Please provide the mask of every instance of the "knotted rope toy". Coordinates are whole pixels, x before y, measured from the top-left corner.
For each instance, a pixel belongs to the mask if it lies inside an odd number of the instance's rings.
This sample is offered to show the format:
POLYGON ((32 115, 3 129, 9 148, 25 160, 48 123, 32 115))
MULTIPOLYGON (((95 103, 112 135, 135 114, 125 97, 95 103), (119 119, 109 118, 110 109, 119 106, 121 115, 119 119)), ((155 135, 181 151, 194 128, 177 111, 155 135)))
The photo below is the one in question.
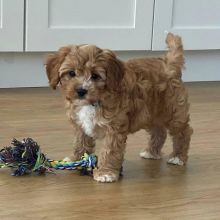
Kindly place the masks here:
POLYGON ((54 173, 54 169, 59 170, 57 169, 64 170, 78 170, 84 175, 92 175, 93 170, 97 165, 97 158, 94 154, 90 154, 85 153, 81 160, 77 161, 73 161, 53 160, 48 159, 45 154, 41 152, 40 146, 31 138, 23 139, 23 141, 19 141, 15 139, 12 140, 12 146, 4 147, 0 152, 0 168, 11 168, 14 170, 12 174, 14 176, 20 176, 34 172, 39 173, 37 174, 42 174, 46 172, 54 173))

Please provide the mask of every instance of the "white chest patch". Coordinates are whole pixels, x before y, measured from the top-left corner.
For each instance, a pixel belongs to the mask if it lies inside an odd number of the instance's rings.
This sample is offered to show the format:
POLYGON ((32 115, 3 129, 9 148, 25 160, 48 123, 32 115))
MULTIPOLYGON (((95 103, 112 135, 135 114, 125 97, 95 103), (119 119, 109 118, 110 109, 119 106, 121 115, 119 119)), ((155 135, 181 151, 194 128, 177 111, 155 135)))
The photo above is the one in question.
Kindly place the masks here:
POLYGON ((93 132, 95 125, 94 120, 96 112, 96 107, 91 105, 85 105, 87 106, 83 106, 77 114, 78 119, 77 123, 82 127, 84 131, 87 135, 92 137, 93 136, 93 132))

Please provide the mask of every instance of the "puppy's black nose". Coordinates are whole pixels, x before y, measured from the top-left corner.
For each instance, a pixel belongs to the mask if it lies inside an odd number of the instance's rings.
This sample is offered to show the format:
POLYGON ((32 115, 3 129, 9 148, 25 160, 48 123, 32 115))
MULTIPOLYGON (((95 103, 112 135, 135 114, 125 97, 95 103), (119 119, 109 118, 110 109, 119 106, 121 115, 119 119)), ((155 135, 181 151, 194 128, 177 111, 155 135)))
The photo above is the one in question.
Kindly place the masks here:
POLYGON ((80 89, 77 89, 77 93, 79 97, 83 97, 87 94, 88 90, 82 88, 78 88, 80 89))

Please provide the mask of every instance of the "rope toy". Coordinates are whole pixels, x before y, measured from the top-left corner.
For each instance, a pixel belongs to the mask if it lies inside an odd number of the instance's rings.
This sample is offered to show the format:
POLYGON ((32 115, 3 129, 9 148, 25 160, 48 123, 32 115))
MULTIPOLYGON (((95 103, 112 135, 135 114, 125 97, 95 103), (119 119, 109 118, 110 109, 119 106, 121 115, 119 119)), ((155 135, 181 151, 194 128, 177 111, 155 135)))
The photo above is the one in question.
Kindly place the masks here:
POLYGON ((41 152, 40 147, 33 139, 29 138, 20 141, 16 140, 18 139, 13 139, 11 144, 14 146, 4 147, 0 152, 0 168, 12 168, 13 170, 12 176, 21 176, 26 174, 30 174, 34 172, 39 174, 43 174, 47 172, 54 173, 54 169, 59 170, 57 169, 64 170, 79 170, 82 175, 92 175, 94 169, 97 165, 97 158, 94 154, 90 154, 85 153, 83 157, 78 161, 74 161, 52 160, 48 159, 45 154, 41 152))

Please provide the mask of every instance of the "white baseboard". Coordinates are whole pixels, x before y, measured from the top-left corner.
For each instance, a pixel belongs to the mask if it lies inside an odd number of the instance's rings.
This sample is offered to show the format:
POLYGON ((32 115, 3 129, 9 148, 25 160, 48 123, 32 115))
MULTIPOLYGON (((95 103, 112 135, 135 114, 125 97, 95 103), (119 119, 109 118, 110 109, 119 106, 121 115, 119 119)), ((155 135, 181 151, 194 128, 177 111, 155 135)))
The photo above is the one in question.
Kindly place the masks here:
MULTIPOLYGON (((48 81, 45 72, 43 64, 43 60, 46 53, 33 53, 0 53, 0 88, 30 87, 41 87, 48 86, 48 81)), ((186 69, 183 74, 183 80, 188 82, 199 81, 220 81, 220 50, 214 50, 212 51, 186 51, 186 69)), ((156 52, 134 51, 121 51, 117 53, 120 58, 125 60, 132 58, 150 56, 160 56, 163 52, 156 52)))

